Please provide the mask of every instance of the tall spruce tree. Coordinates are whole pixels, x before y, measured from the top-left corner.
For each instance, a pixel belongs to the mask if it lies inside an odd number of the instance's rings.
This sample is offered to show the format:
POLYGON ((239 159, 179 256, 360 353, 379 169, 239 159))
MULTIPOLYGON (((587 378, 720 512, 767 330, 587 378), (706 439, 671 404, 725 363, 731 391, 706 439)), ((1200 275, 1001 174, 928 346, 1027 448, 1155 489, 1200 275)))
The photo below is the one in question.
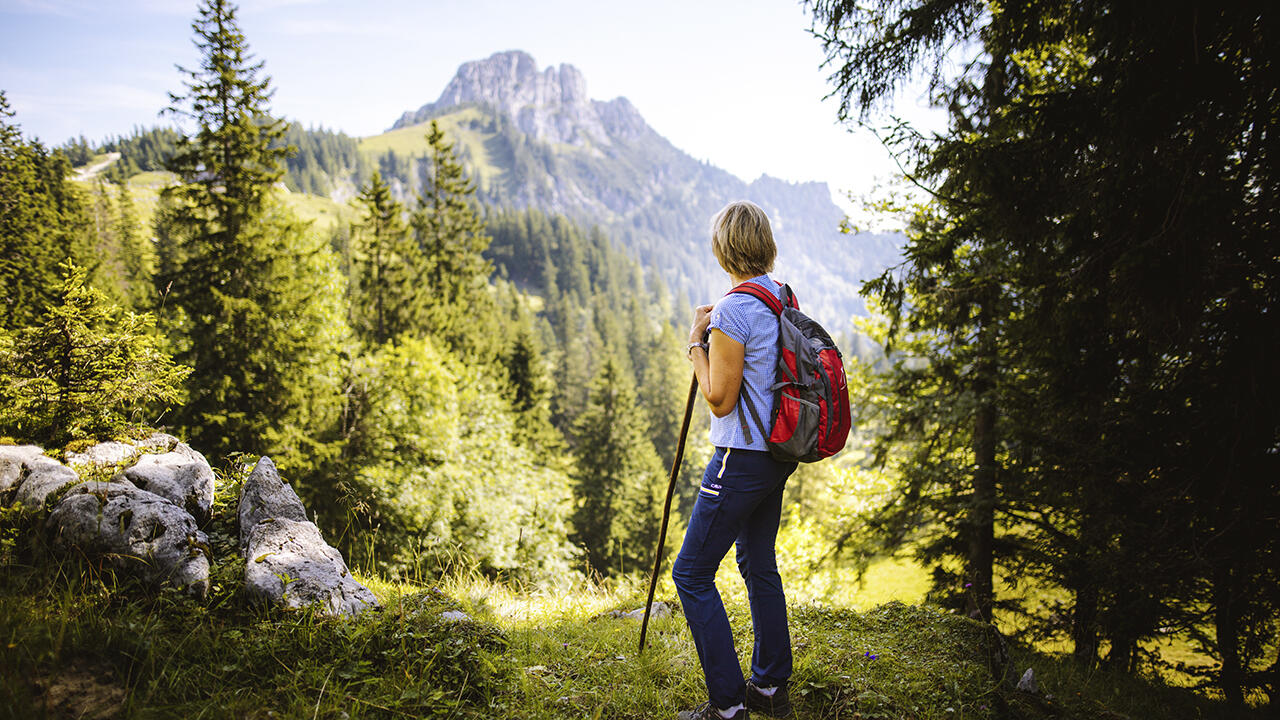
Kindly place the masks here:
POLYGON ((185 94, 172 94, 171 112, 194 123, 195 133, 182 139, 168 165, 182 183, 165 191, 158 221, 165 251, 157 281, 182 362, 194 368, 187 385, 189 400, 177 420, 204 452, 220 456, 232 451, 296 453, 295 461, 308 453, 305 428, 324 425, 316 416, 329 408, 330 359, 345 326, 336 314, 339 289, 328 250, 305 226, 271 200, 272 185, 281 177, 280 162, 290 150, 273 142, 283 134, 283 122, 271 118, 267 105, 271 92, 260 61, 255 63, 236 21, 236 6, 223 0, 209 0, 200 6, 193 28, 202 63, 187 74, 185 94))
POLYGON ((421 249, 409 234, 404 218, 404 207, 392 197, 389 187, 376 170, 356 200, 365 208, 365 219, 356 230, 353 250, 350 312, 353 328, 366 343, 379 345, 407 332, 421 332, 426 324, 429 298, 424 280, 424 257, 421 249))
MULTIPOLYGON (((1121 2, 1005 4, 927 0, 865 4, 836 0, 813 5, 846 117, 864 114, 921 66, 931 69, 934 90, 957 118, 948 132, 920 142, 913 177, 933 190, 931 241, 971 228, 971 239, 942 256, 913 240, 906 291, 880 294, 888 302, 938 292, 954 298, 975 251, 992 255, 983 266, 995 303, 978 294, 971 301, 972 332, 958 343, 975 361, 955 369, 977 374, 992 345, 1006 373, 995 373, 1002 423, 996 512, 1006 564, 1020 579, 1067 591, 1064 611, 1078 660, 1091 664, 1105 645, 1107 662, 1119 670, 1135 670, 1142 642, 1172 625, 1204 644, 1225 697, 1238 708, 1253 687, 1274 693, 1274 647, 1280 603, 1275 581, 1280 497, 1274 482, 1280 421, 1280 382, 1269 368, 1280 353, 1280 281, 1272 237, 1280 208, 1274 146, 1280 136, 1280 107, 1275 102, 1275 10, 1261 3, 1162 5, 1157 23, 1146 5, 1121 2), (952 47, 977 54, 973 62, 946 63, 952 47)), ((925 336, 947 329, 915 303, 903 309, 925 336)), ((929 467, 943 467, 946 446, 917 445, 929 467)), ((967 379, 938 372, 928 374, 936 387, 965 388, 967 379)), ((922 417, 941 424, 957 407, 941 402, 922 417)), ((965 506, 935 520, 956 531, 965 506)), ((1048 632, 1054 618, 1023 607, 1048 632)))
POLYGON ((498 310, 488 287, 491 266, 483 254, 491 242, 475 204, 475 186, 437 122, 433 120, 426 137, 429 149, 418 206, 413 214, 412 225, 424 257, 422 284, 430 296, 427 329, 461 354, 490 363, 498 362, 503 343, 489 330, 498 310))
POLYGON ((575 542, 584 548, 591 571, 607 576, 642 571, 652 560, 652 550, 657 536, 663 480, 660 462, 647 437, 648 431, 643 414, 637 407, 633 382, 611 355, 605 359, 590 387, 589 404, 577 421, 576 465, 574 489, 577 507, 574 517, 575 542))

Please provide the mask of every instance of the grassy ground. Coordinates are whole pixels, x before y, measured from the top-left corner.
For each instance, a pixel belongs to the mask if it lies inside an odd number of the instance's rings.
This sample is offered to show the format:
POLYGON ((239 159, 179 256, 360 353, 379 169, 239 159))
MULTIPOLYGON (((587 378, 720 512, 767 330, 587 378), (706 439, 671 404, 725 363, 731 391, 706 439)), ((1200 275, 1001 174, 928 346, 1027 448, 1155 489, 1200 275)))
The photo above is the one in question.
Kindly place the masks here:
MULTIPOLYGON (((644 589, 583 587, 559 592, 522 591, 474 578, 430 589, 365 576, 385 607, 354 620, 330 620, 243 604, 236 594, 238 562, 219 565, 212 599, 202 602, 119 583, 112 574, 79 560, 45 558, 57 572, 13 561, 4 565, 0 586, 0 712, 9 717, 125 717, 362 718, 366 717, 665 718, 704 699, 696 655, 679 614, 652 621, 647 651, 637 655, 638 621, 607 614, 639 607, 644 589), (441 611, 463 609, 472 620, 447 622, 441 611)), ((1047 696, 1029 697, 998 684, 987 663, 1000 646, 979 624, 925 607, 891 603, 863 612, 795 602, 790 617, 796 665, 792 691, 798 718, 1147 718, 1227 718, 1218 704, 1186 691, 1145 680, 1079 672, 1069 663, 1015 648, 1006 669, 1009 678, 1035 666, 1047 696)), ((735 591, 725 595, 742 657, 749 657, 749 614, 735 591)))
MULTIPOLYGON (((237 557, 234 511, 238 477, 221 482, 208 532, 215 557, 210 596, 202 601, 125 581, 97 560, 49 554, 41 516, 0 509, 0 717, 27 718, 458 718, 666 718, 705 699, 696 653, 679 614, 653 620, 645 653, 637 653, 639 622, 609 614, 641 607, 645 588, 641 582, 544 590, 511 587, 470 575, 428 586, 363 575, 384 606, 352 620, 337 620, 249 604, 240 592, 244 562, 237 557), (451 622, 441 614, 462 609, 471 619, 451 622)), ((920 589, 909 566, 884 562, 870 573, 866 589, 834 603, 828 580, 817 581, 802 568, 782 568, 792 592, 790 626, 796 658, 791 690, 797 718, 909 718, 914 720, 1084 718, 1228 718, 1220 703, 1156 680, 1083 672, 1066 660, 1007 645, 977 622, 919 605, 878 601, 893 588, 908 593, 920 589), (1044 695, 1031 696, 1012 690, 1009 683, 1028 667, 1036 668, 1044 695)), ((750 656, 750 617, 730 559, 719 577, 742 659, 750 656)), ((675 605, 671 581, 664 579, 657 597, 675 605)))

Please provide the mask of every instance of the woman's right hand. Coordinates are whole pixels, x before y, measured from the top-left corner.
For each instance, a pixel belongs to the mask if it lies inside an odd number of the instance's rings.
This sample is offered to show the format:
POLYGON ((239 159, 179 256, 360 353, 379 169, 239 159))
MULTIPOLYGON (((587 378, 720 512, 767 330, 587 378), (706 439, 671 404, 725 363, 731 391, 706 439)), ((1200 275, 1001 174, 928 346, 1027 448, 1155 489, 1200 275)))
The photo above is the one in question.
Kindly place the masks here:
POLYGON ((704 342, 707 334, 710 320, 710 313, 714 306, 712 305, 700 305, 695 308, 694 313, 694 318, 690 333, 690 343, 699 343, 704 342))

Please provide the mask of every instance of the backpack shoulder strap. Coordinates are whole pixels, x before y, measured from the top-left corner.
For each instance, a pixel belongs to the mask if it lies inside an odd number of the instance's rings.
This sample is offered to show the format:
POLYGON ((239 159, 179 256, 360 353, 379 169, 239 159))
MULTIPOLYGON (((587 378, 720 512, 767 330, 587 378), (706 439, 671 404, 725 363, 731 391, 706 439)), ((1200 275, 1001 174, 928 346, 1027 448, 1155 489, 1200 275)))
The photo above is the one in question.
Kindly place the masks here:
POLYGON ((797 310, 801 309, 798 303, 798 300, 789 285, 784 283, 782 286, 783 292, 783 296, 787 305, 797 310))
MULTIPOLYGON (((782 304, 774 294, 758 284, 750 282, 744 282, 731 289, 728 294, 745 294, 753 296, 765 303, 775 315, 781 315, 784 308, 782 304)), ((794 296, 790 291, 788 287, 784 285, 786 292, 794 307, 799 307, 794 302, 794 296)))

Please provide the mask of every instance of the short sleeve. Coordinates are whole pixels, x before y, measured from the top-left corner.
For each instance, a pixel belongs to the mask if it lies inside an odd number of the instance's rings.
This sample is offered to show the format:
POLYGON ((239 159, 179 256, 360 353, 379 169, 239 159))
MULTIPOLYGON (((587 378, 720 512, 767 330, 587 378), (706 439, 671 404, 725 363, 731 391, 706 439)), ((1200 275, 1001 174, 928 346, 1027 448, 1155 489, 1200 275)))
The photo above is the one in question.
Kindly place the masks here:
POLYGON ((751 334, 744 300, 753 303, 759 302, 754 297, 738 294, 730 294, 721 299, 714 307, 710 315, 709 327, 718 329, 737 342, 745 346, 751 334))

